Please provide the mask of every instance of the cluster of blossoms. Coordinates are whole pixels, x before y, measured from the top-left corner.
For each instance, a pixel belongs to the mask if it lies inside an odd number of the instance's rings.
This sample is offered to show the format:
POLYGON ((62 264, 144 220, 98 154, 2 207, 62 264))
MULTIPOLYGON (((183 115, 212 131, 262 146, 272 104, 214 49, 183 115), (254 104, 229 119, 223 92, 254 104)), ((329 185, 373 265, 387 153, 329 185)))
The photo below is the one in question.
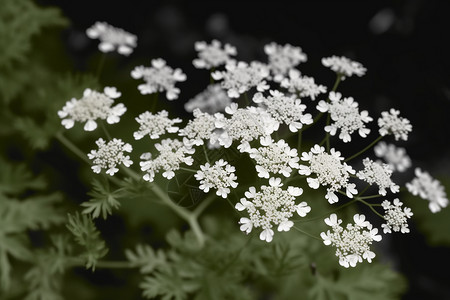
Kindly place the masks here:
POLYGON ((200 109, 196 108, 193 112, 194 118, 193 120, 189 120, 188 124, 180 130, 179 135, 185 137, 189 140, 188 144, 193 144, 197 146, 204 144, 204 140, 212 140, 214 131, 216 129, 215 125, 216 119, 214 116, 207 113, 203 113, 200 109))
POLYGON ((367 69, 360 64, 359 62, 353 61, 343 56, 339 57, 334 55, 326 58, 322 58, 322 64, 326 67, 328 67, 339 75, 343 81, 347 77, 351 77, 352 75, 356 75, 360 77, 364 75, 367 69))
POLYGON ((133 52, 133 48, 135 48, 137 41, 137 37, 134 35, 125 31, 122 29, 114 27, 104 22, 97 22, 85 31, 87 36, 92 39, 99 39, 100 43, 98 46, 99 50, 104 53, 114 51, 116 48, 118 53, 127 56, 133 52))
POLYGON ((225 44, 222 50, 222 43, 217 40, 212 40, 210 45, 203 41, 195 43, 195 49, 198 53, 199 58, 193 60, 193 64, 196 68, 201 69, 212 69, 218 67, 227 63, 231 60, 230 56, 236 56, 237 52, 235 47, 229 44, 225 44))
POLYGON ((92 160, 93 164, 92 169, 95 173, 100 173, 102 169, 106 169, 106 173, 112 176, 119 170, 117 167, 120 163, 127 167, 131 166, 133 163, 128 155, 126 155, 126 152, 130 153, 132 151, 132 147, 129 143, 125 143, 120 139, 115 138, 107 143, 101 138, 96 141, 96 143, 99 149, 97 150, 92 150, 88 154, 88 158, 92 160))
POLYGON ((283 78, 280 84, 281 87, 288 89, 289 92, 297 94, 301 98, 310 96, 311 100, 315 100, 318 95, 327 91, 326 87, 322 85, 316 85, 314 78, 306 76, 301 76, 301 73, 295 69, 291 69, 289 72, 289 78, 283 78))
POLYGON ((382 239, 381 235, 378 235, 378 229, 373 227, 367 220, 366 222, 364 215, 355 214, 353 218, 354 224, 349 223, 345 228, 341 226, 342 220, 337 218, 337 214, 331 214, 330 217, 325 219, 325 223, 333 229, 326 232, 322 232, 321 236, 325 245, 331 245, 336 247, 336 256, 339 257, 339 264, 347 268, 356 266, 356 264, 364 259, 370 262, 377 255, 369 248, 374 241, 378 242, 382 239))
POLYGON ((280 187, 283 185, 280 178, 269 178, 269 186, 262 185, 260 191, 256 191, 256 188, 252 186, 245 194, 245 198, 241 198, 239 203, 235 206, 238 211, 246 210, 250 218, 242 217, 239 222, 241 224, 240 228, 242 232, 250 233, 252 229, 261 227, 260 239, 270 243, 274 235, 273 226, 276 225, 278 231, 289 231, 294 224, 290 219, 296 211, 299 216, 303 217, 312 210, 305 201, 295 205, 295 199, 303 193, 302 189, 297 187, 289 186, 287 190, 284 190, 280 187))
POLYGON ((201 111, 213 114, 217 112, 224 111, 226 107, 230 105, 232 101, 228 96, 226 92, 221 88, 220 84, 212 84, 207 87, 207 89, 197 95, 186 103, 184 107, 187 112, 193 112, 194 109, 200 109, 201 111))
POLYGON ((147 135, 152 139, 158 139, 162 134, 163 136, 166 132, 173 133, 178 131, 180 127, 173 126, 174 124, 182 122, 182 120, 178 118, 172 119, 172 120, 168 118, 168 111, 163 110, 155 114, 151 114, 153 113, 147 111, 141 114, 135 119, 139 124, 140 126, 138 131, 134 132, 133 136, 137 140, 141 139, 147 135))
POLYGON ((412 126, 409 120, 405 118, 399 116, 400 112, 394 109, 390 109, 390 111, 381 113, 382 117, 378 119, 378 126, 380 127, 379 132, 381 136, 390 135, 394 135, 395 140, 403 139, 405 142, 408 138, 408 133, 412 131, 412 126))
POLYGON ((98 92, 86 88, 81 99, 77 99, 73 98, 65 104, 65 106, 57 113, 62 120, 62 125, 67 129, 72 128, 76 122, 85 122, 84 129, 86 131, 92 131, 97 128, 97 124, 96 120, 99 119, 106 120, 108 124, 118 123, 120 121, 120 117, 126 112, 126 107, 121 103, 113 106, 115 99, 121 96, 121 93, 117 91, 115 87, 105 87, 103 93, 98 92))
POLYGON ((280 82, 288 73, 288 72, 301 63, 307 61, 307 55, 303 53, 301 48, 293 46, 289 44, 282 46, 273 42, 264 46, 264 50, 268 57, 268 66, 270 70, 274 76, 274 82, 280 82))
POLYGON ((138 88, 143 95, 161 92, 166 92, 166 98, 169 100, 173 100, 178 98, 180 91, 181 90, 174 85, 178 82, 182 82, 186 80, 186 76, 180 68, 174 69, 166 65, 166 61, 160 58, 151 60, 151 67, 138 66, 133 69, 131 76, 135 79, 143 79, 146 83, 138 85, 138 88))
POLYGON ((386 189, 389 188, 393 194, 399 192, 400 187, 391 180, 391 176, 393 171, 387 164, 380 164, 375 162, 368 158, 365 158, 363 161, 364 169, 360 171, 356 174, 358 178, 366 182, 371 185, 374 184, 378 185, 379 189, 379 194, 385 196, 386 194, 386 189))
POLYGON ((391 233, 392 230, 396 232, 406 233, 410 232, 409 227, 408 229, 407 219, 411 218, 413 214, 410 208, 406 207, 402 208, 403 203, 397 198, 392 203, 386 200, 383 201, 381 205, 385 211, 384 217, 387 223, 381 225, 384 233, 391 233))
POLYGON ((218 162, 217 160, 213 166, 208 163, 200 166, 200 170, 194 175, 197 180, 201 182, 199 188, 207 194, 211 188, 217 189, 216 195, 226 198, 230 191, 230 187, 236 188, 238 184, 236 181, 237 177, 234 173, 236 169, 221 158, 218 162))
POLYGON ((377 144, 374 148, 375 155, 380 158, 383 158, 388 165, 395 171, 402 172, 406 171, 411 165, 411 159, 407 154, 405 148, 397 147, 393 144, 388 144, 382 141, 377 144))

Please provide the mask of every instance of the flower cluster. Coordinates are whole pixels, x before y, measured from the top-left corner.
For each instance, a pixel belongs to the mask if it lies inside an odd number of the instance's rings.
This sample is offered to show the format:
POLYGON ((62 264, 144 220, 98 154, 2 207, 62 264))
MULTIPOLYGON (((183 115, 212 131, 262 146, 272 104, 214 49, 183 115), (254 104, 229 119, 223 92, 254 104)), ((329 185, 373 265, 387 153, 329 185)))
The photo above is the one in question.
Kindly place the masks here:
POLYGON ((264 46, 264 50, 268 57, 268 65, 274 76, 274 81, 279 82, 283 79, 288 72, 301 63, 307 61, 307 55, 303 53, 301 48, 293 46, 289 44, 282 46, 273 42, 264 46))
POLYGON ((269 71, 267 67, 261 63, 253 62, 250 64, 240 61, 239 62, 231 61, 225 65, 226 71, 216 71, 211 74, 214 80, 222 80, 221 85, 223 89, 227 90, 227 93, 230 98, 238 98, 242 94, 254 87, 259 91, 262 92, 270 88, 265 80, 269 76, 269 71))
POLYGON ((423 171, 419 168, 415 168, 415 173, 416 177, 410 182, 406 184, 406 186, 409 192, 416 196, 418 195, 422 198, 429 201, 429 209, 434 213, 441 211, 441 209, 446 207, 449 202, 444 188, 439 181, 435 179, 427 172, 423 171))
POLYGON ((182 82, 186 80, 186 76, 180 68, 174 69, 166 65, 166 61, 160 58, 151 60, 152 67, 147 67, 141 66, 135 67, 131 73, 131 76, 135 79, 143 79, 146 83, 138 85, 138 88, 143 95, 166 91, 166 98, 169 100, 173 100, 178 98, 181 89, 175 87, 176 82, 182 82))
POLYGON ((374 148, 375 155, 380 158, 383 158, 385 161, 394 171, 403 172, 411 166, 411 159, 407 154, 405 148, 397 147, 393 144, 387 144, 381 140, 374 148))
POLYGON ((394 109, 390 109, 388 113, 387 111, 381 113, 382 116, 378 119, 378 126, 380 127, 379 132, 381 136, 390 135, 394 134, 395 140, 403 139, 405 142, 408 138, 408 133, 412 131, 412 126, 409 120, 405 118, 399 117, 400 112, 394 109))
POLYGON ((99 149, 97 150, 91 150, 87 157, 93 161, 92 170, 96 173, 100 173, 102 169, 106 169, 106 173, 112 176, 119 170, 117 167, 120 163, 128 167, 133 163, 128 155, 124 154, 126 152, 130 153, 132 151, 132 147, 129 143, 125 143, 120 139, 115 138, 107 143, 101 138, 96 141, 96 143, 99 149))
POLYGON ((349 182, 350 174, 355 174, 355 170, 344 162, 341 161, 344 159, 339 152, 332 148, 329 153, 325 153, 325 148, 316 144, 309 152, 303 152, 301 159, 302 161, 309 162, 309 166, 304 165, 300 165, 299 170, 299 174, 309 176, 313 173, 317 175, 317 178, 308 177, 307 182, 310 187, 317 190, 321 186, 327 186, 327 193, 325 197, 329 202, 331 204, 338 202, 338 196, 334 193, 340 190, 340 189, 345 188, 347 197, 353 198, 353 195, 357 194, 356 185, 349 182))
POLYGON ((330 135, 334 136, 339 128, 340 131, 339 138, 347 143, 351 141, 351 134, 355 131, 357 131, 361 137, 365 137, 370 133, 370 129, 366 128, 364 124, 373 120, 368 114, 366 110, 359 112, 358 108, 358 104, 352 97, 342 98, 341 93, 331 92, 329 94, 330 103, 328 103, 322 100, 318 103, 317 108, 320 111, 324 113, 328 111, 333 122, 332 124, 325 126, 325 131, 330 133, 330 135))
POLYGON ((193 112, 193 110, 197 108, 204 112, 212 114, 222 111, 233 102, 228 96, 226 92, 221 88, 220 84, 212 84, 207 87, 207 89, 200 93, 186 103, 185 103, 184 107, 187 112, 193 112))
POLYGON ((185 145, 182 141, 175 139, 164 139, 159 143, 155 143, 155 148, 159 151, 160 155, 153 159, 151 153, 143 153, 140 157, 142 161, 140 162, 141 170, 147 173, 143 177, 143 179, 153 183, 155 174, 161 170, 164 170, 162 176, 168 179, 175 177, 175 171, 179 169, 181 163, 185 163, 187 165, 193 165, 193 158, 189 155, 194 154, 195 150, 185 145))
POLYGON ((392 231, 397 232, 401 231, 401 233, 409 233, 410 231, 408 227, 407 221, 413 214, 410 208, 406 207, 402 208, 403 203, 397 198, 392 203, 386 200, 382 201, 382 206, 385 211, 384 217, 387 223, 381 225, 384 233, 391 233, 392 231))
POLYGON ((339 57, 334 55, 326 58, 322 58, 322 63, 325 67, 329 67, 333 71, 337 73, 343 81, 347 77, 351 77, 352 75, 356 75, 360 77, 364 75, 367 69, 360 64, 359 62, 353 61, 343 56, 339 57))
POLYGON ((253 99, 254 102, 263 104, 267 112, 271 114, 273 118, 279 122, 288 125, 291 132, 296 132, 303 127, 303 124, 311 124, 313 121, 311 114, 303 112, 306 110, 306 105, 302 104, 300 99, 298 99, 294 96, 286 96, 282 93, 278 91, 270 90, 270 96, 265 97, 260 93, 256 93, 253 99))
POLYGON ((237 176, 235 174, 235 168, 222 159, 218 161, 217 160, 213 166, 208 163, 200 166, 200 170, 193 176, 200 182, 199 188, 207 194, 211 188, 217 189, 216 194, 225 199, 230 192, 230 187, 236 188, 238 184, 235 180, 237 180, 237 176))
POLYGON ((86 32, 87 36, 92 39, 99 39, 100 43, 98 46, 99 50, 104 53, 114 51, 116 48, 118 53, 127 56, 133 52, 133 48, 135 48, 137 41, 137 37, 134 35, 125 31, 122 29, 114 27, 104 22, 97 22, 87 29, 86 32))
POLYGON ((290 219, 296 211, 299 216, 303 217, 312 210, 305 201, 295 205, 295 199, 303 193, 302 189, 297 187, 289 186, 286 191, 281 188, 282 184, 280 178, 269 178, 269 186, 262 185, 260 191, 256 191, 256 188, 252 186, 245 194, 245 198, 241 198, 239 203, 234 207, 239 211, 247 210, 250 218, 242 217, 239 222, 241 224, 240 228, 242 232, 250 233, 252 229, 261 227, 260 239, 270 243, 273 238, 274 232, 272 228, 276 225, 278 231, 289 231, 294 224, 290 219))
POLYGON ((134 132, 133 136, 137 140, 142 139, 144 136, 149 135, 151 139, 158 139, 162 135, 163 135, 167 132, 172 133, 176 133, 180 127, 173 126, 174 124, 182 122, 182 120, 178 118, 172 119, 168 119, 168 111, 163 110, 155 114, 150 113, 152 112, 145 112, 141 114, 135 119, 139 124, 140 126, 138 131, 134 132))
POLYGON ((223 49, 221 48, 222 46, 221 42, 217 40, 213 40, 209 46, 205 41, 200 41, 195 43, 195 49, 198 53, 199 58, 193 60, 193 64, 196 68, 201 69, 211 69, 225 64, 231 60, 229 56, 236 56, 237 52, 235 47, 228 44, 224 45, 223 49))
POLYGON ((386 194, 386 189, 389 188, 393 194, 399 192, 400 187, 391 180, 391 176, 393 171, 387 164, 380 164, 375 162, 368 158, 363 159, 364 169, 360 171, 356 174, 359 179, 366 181, 369 185, 377 184, 379 188, 379 194, 385 196, 386 194))
POLYGON ((363 258, 370 263, 375 256, 375 253, 371 251, 370 246, 375 241, 379 242, 382 238, 381 235, 377 235, 378 229, 373 227, 367 220, 366 222, 364 215, 355 214, 353 218, 355 224, 350 223, 344 228, 341 226, 342 220, 337 218, 337 214, 331 214, 330 217, 325 219, 325 223, 332 228, 332 231, 322 232, 321 236, 325 245, 331 245, 337 248, 336 251, 336 256, 339 257, 339 264, 347 268, 350 267, 355 267, 358 262, 362 262, 363 258))
POLYGON ((204 140, 210 140, 215 129, 215 121, 216 121, 215 117, 207 113, 203 113, 198 109, 193 110, 194 119, 189 121, 187 125, 179 131, 179 135, 185 137, 189 140, 189 144, 193 144, 197 146, 204 144, 204 140))
POLYGON ((291 93, 295 93, 301 98, 306 97, 310 97, 313 101, 319 94, 327 92, 326 86, 316 84, 314 78, 306 76, 301 76, 301 73, 297 69, 293 69, 289 71, 289 78, 285 78, 281 81, 280 86, 287 89, 291 93))
POLYGON ((76 122, 86 122, 84 126, 84 131, 94 131, 97 127, 96 119, 106 120, 108 124, 118 123, 120 121, 120 117, 126 112, 126 108, 122 103, 112 106, 115 99, 121 96, 121 93, 117 91, 115 87, 105 87, 103 93, 98 92, 90 89, 85 89, 82 99, 77 99, 73 98, 67 102, 63 108, 57 113, 62 120, 61 124, 67 129, 72 128, 76 122))

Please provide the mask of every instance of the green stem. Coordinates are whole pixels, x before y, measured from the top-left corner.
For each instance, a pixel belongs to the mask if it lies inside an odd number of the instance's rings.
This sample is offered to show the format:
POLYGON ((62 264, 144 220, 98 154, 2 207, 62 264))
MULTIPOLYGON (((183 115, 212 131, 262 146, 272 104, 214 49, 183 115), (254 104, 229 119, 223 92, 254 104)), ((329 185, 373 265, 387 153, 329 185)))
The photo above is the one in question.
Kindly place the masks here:
POLYGON ((371 143, 363 149, 357 153, 344 160, 344 162, 350 161, 351 160, 363 153, 369 149, 384 137, 382 136, 380 136, 371 143))
POLYGON ((298 132, 297 150, 298 154, 302 153, 301 152, 302 139, 302 135, 303 129, 300 129, 298 132))
POLYGON ((378 195, 374 195, 359 197, 356 198, 360 199, 370 199, 382 197, 382 195, 376 194, 378 195))
POLYGON ((70 150, 79 157, 90 165, 91 165, 91 162, 86 154, 82 151, 75 145, 69 140, 63 136, 61 132, 58 132, 55 137, 59 141, 70 150))
POLYGON ((370 186, 370 184, 369 184, 356 196, 354 197, 357 198, 358 198, 365 193, 370 186))
POLYGON ((370 208, 374 213, 384 219, 385 219, 383 215, 382 215, 373 208, 373 205, 365 201, 360 198, 356 200, 364 204, 370 208))
POLYGON ((206 208, 216 199, 216 195, 212 193, 211 195, 210 195, 199 204, 192 213, 193 216, 198 217, 199 217, 206 208))
POLYGON ((179 167, 180 170, 182 170, 193 173, 197 173, 197 170, 192 169, 183 167, 179 167))
POLYGON ((293 228, 302 233, 312 238, 317 240, 321 241, 323 240, 319 238, 299 228, 295 226, 293 226, 293 228))
MULTIPOLYGON (((99 261, 95 264, 95 268, 99 268, 118 269, 137 268, 140 266, 136 266, 131 263, 132 262, 126 261, 99 261)), ((75 258, 67 258, 67 259, 69 263, 68 263, 71 267, 75 267, 80 266, 80 267, 85 266, 85 262, 83 259, 77 258, 73 257, 75 258)))
POLYGON ((105 134, 108 140, 112 140, 111 136, 108 131, 103 121, 100 121, 100 126, 105 134))
POLYGON ((99 63, 97 67, 96 76, 97 78, 101 78, 100 77, 101 72, 102 72, 106 57, 106 54, 102 52, 99 63))
POLYGON ((202 146, 205 157, 207 162, 210 163, 210 162, 209 158, 207 154, 207 150, 204 143, 203 142, 202 146))
POLYGON ((356 202, 357 201, 356 199, 352 199, 352 200, 326 213, 316 217, 304 220, 297 220, 296 222, 304 223, 317 220, 322 219, 327 216, 348 206, 356 202))

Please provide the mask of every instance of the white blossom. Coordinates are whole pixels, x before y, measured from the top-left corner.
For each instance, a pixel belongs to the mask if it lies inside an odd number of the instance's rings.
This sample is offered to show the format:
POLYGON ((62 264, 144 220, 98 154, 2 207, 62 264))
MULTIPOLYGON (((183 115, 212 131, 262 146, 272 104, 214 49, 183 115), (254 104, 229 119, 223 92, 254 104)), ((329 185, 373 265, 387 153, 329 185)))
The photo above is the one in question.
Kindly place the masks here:
POLYGON ((340 130, 339 138, 347 143, 351 141, 351 134, 357 130, 361 137, 365 137, 370 133, 370 129, 366 128, 364 124, 373 120, 365 109, 359 113, 358 104, 352 97, 342 98, 342 94, 337 92, 331 91, 329 95, 330 102, 328 103, 322 100, 318 103, 317 108, 320 111, 324 113, 329 111, 332 122, 330 125, 325 126, 325 131, 330 133, 333 136, 340 130))
POLYGON ((413 214, 410 208, 406 207, 402 208, 403 203, 397 198, 392 203, 386 200, 382 201, 382 206, 385 211, 384 217, 387 223, 381 225, 384 233, 391 233, 392 231, 397 232, 401 231, 401 233, 409 233, 410 231, 408 227, 407 219, 411 218, 413 214))
POLYGON ((213 166, 208 163, 200 166, 200 170, 193 176, 200 182, 199 188, 206 193, 208 193, 210 189, 217 189, 216 194, 221 197, 226 198, 230 191, 230 187, 236 188, 238 184, 235 180, 237 180, 237 176, 235 174, 235 167, 230 165, 230 164, 222 159, 215 162, 213 166))
POLYGON ((161 175, 169 180, 175 176, 175 171, 179 169, 181 163, 188 165, 193 165, 193 159, 190 155, 196 151, 189 147, 182 141, 175 139, 163 139, 160 143, 156 143, 155 147, 159 152, 159 156, 153 159, 151 153, 143 153, 140 157, 142 161, 140 162, 141 170, 147 173, 142 178, 147 181, 153 182, 155 174, 162 170, 165 172, 161 175))
POLYGON ((141 114, 135 119, 139 124, 140 126, 138 131, 134 132, 133 136, 137 141, 147 135, 149 135, 151 139, 158 139, 162 134, 163 136, 166 132, 173 133, 178 131, 179 127, 174 126, 174 124, 182 122, 181 118, 169 119, 168 117, 168 113, 165 109, 155 114, 147 111, 141 114))
POLYGON ((245 62, 237 62, 233 60, 227 63, 225 67, 226 71, 216 71, 211 74, 214 80, 222 80, 221 85, 223 89, 227 90, 227 93, 230 98, 237 98, 242 94, 254 87, 256 87, 257 91, 262 92, 270 88, 265 80, 269 74, 268 68, 264 64, 257 62, 252 62, 250 65, 245 62))
POLYGON ((119 28, 114 27, 104 22, 97 22, 87 29, 86 33, 90 39, 99 39, 100 43, 98 46, 99 50, 104 53, 113 51, 117 48, 118 53, 127 56, 133 52, 133 50, 136 46, 137 40, 136 36, 119 28))
POLYGON ((270 96, 265 97, 260 93, 256 93, 253 98, 253 102, 263 104, 267 112, 271 114, 273 118, 277 120, 280 123, 286 124, 291 132, 296 132, 303 127, 304 124, 312 124, 313 120, 311 114, 303 112, 306 110, 306 105, 302 104, 300 99, 296 98, 294 95, 290 96, 286 96, 282 93, 275 90, 270 90, 270 96))
POLYGON ((57 113, 62 120, 61 124, 67 129, 72 128, 76 122, 85 122, 84 129, 86 131, 92 131, 97 128, 97 124, 96 120, 99 119, 106 120, 108 124, 118 123, 120 121, 120 117, 126 112, 126 107, 121 103, 113 106, 115 99, 121 96, 121 93, 117 91, 115 87, 105 87, 103 93, 98 92, 90 89, 85 89, 82 99, 77 99, 73 98, 67 102, 63 108, 57 113))
POLYGON ((393 144, 388 144, 381 140, 374 148, 375 155, 380 158, 383 158, 384 160, 394 171, 403 172, 410 167, 412 163, 410 158, 407 154, 405 148, 397 147, 393 144))
POLYGON ((245 197, 240 199, 240 202, 235 205, 235 208, 240 211, 246 210, 249 215, 249 218, 242 217, 239 222, 241 231, 246 232, 247 234, 251 232, 253 228, 261 228, 260 239, 268 242, 272 241, 274 233, 273 226, 277 226, 277 231, 289 231, 293 224, 290 219, 296 211, 299 216, 303 217, 312 210, 305 201, 297 205, 294 200, 303 193, 302 189, 297 187, 289 186, 287 190, 282 190, 281 178, 269 178, 269 186, 262 185, 259 192, 253 186, 245 193, 245 197))
POLYGON ((106 174, 113 176, 119 169, 116 167, 120 164, 123 164, 124 166, 128 167, 133 163, 130 159, 129 155, 126 155, 125 151, 129 153, 132 151, 132 147, 129 143, 125 143, 120 139, 113 139, 107 143, 101 138, 96 141, 96 143, 99 149, 97 150, 92 150, 88 154, 88 158, 93 161, 92 170, 96 173, 100 173, 102 169, 106 169, 106 174))
POLYGON ((416 196, 418 195, 422 198, 429 201, 429 209, 434 213, 439 212, 443 208, 447 206, 449 202, 444 188, 440 182, 432 177, 427 171, 423 171, 419 168, 415 168, 415 173, 416 177, 410 182, 405 184, 409 192, 416 196))
POLYGON ((232 102, 232 101, 225 91, 221 88, 220 84, 212 84, 207 87, 207 89, 200 93, 186 103, 185 103, 184 107, 187 112, 192 112, 196 108, 200 109, 202 112, 206 112, 212 114, 217 112, 224 111, 225 107, 229 106, 232 102))
POLYGON ((225 64, 231 60, 230 56, 236 56, 237 52, 235 47, 225 43, 222 49, 222 43, 217 40, 212 40, 211 44, 208 45, 205 41, 199 41, 195 43, 195 50, 198 51, 198 58, 193 60, 193 64, 196 68, 201 69, 211 69, 225 64))
POLYGON ((216 120, 214 116, 207 113, 203 113, 198 109, 193 110, 194 120, 189 120, 188 124, 184 128, 180 129, 179 134, 181 136, 186 136, 190 143, 198 146, 204 144, 204 140, 210 140, 215 129, 215 122, 216 120))
MULTIPOLYGON (((226 118, 223 114, 219 113, 215 114, 216 119, 215 126, 223 131, 218 137, 219 144, 226 148, 230 147, 233 141, 240 141, 241 143, 248 142, 257 139, 262 136, 266 136, 270 135, 279 128, 279 123, 268 113, 264 109, 255 107, 238 108, 236 103, 233 103, 224 111, 232 117, 226 118)), ((240 151, 245 152, 245 148, 240 151)))
POLYGON ((289 78, 285 78, 280 82, 281 87, 288 89, 289 92, 297 94, 300 98, 309 97, 314 101, 318 95, 327 91, 327 89, 325 86, 316 84, 314 78, 306 76, 301 76, 301 73, 297 69, 293 69, 289 71, 289 78))
POLYGON ((330 57, 322 58, 322 64, 326 67, 330 68, 333 71, 342 76, 341 79, 343 80, 347 77, 351 77, 352 75, 356 75, 360 77, 366 73, 367 69, 360 64, 359 62, 353 61, 343 56, 339 57, 334 55, 330 57))
POLYGON ((359 179, 363 180, 369 184, 377 184, 379 188, 379 194, 385 196, 386 194, 386 189, 390 189, 393 194, 399 192, 400 187, 391 180, 391 176, 393 171, 388 164, 382 164, 375 162, 368 158, 363 159, 364 169, 360 171, 356 174, 359 179))
POLYGON ((173 69, 166 65, 166 61, 160 58, 151 60, 151 67, 138 66, 131 72, 131 76, 135 79, 143 79, 146 83, 138 85, 138 88, 143 95, 148 94, 152 94, 158 92, 166 92, 166 98, 169 100, 173 100, 178 98, 181 89, 175 87, 176 82, 182 82, 186 80, 186 76, 180 68, 173 69))
POLYGON ((300 165, 299 170, 299 174, 308 176, 307 181, 308 185, 313 189, 317 189, 321 186, 327 187, 327 193, 325 197, 331 205, 339 200, 335 193, 341 189, 345 188, 346 196, 353 199, 353 195, 357 194, 356 185, 349 182, 350 174, 355 174, 355 170, 344 162, 340 152, 332 148, 329 153, 325 152, 325 148, 316 144, 311 148, 310 152, 303 152, 301 159, 302 161, 309 162, 309 166, 304 165, 300 165), (314 178, 310 176, 313 173, 318 177, 314 178))
POLYGON ((301 48, 297 47, 287 44, 283 46, 273 42, 264 46, 264 50, 268 57, 268 65, 274 76, 274 81, 280 82, 287 73, 292 69, 301 63, 307 61, 307 55, 303 53, 301 48))
POLYGON ((285 141, 281 139, 275 143, 273 139, 269 136, 260 138, 261 147, 257 148, 252 148, 248 151, 251 158, 255 160, 256 164, 256 168, 259 177, 268 179, 271 176, 268 174, 281 174, 289 178, 293 169, 298 169, 299 165, 298 163, 299 159, 297 149, 291 149, 285 141))
POLYGON ((339 264, 346 268, 350 267, 355 267, 358 262, 362 262, 364 258, 370 263, 375 256, 375 253, 371 251, 370 247, 374 241, 378 242, 382 239, 381 235, 378 235, 378 229, 373 227, 367 220, 366 222, 364 215, 355 214, 353 218, 355 224, 349 223, 345 228, 341 226, 342 220, 337 218, 337 214, 331 214, 330 217, 325 219, 325 223, 333 229, 322 232, 321 236, 325 245, 331 245, 336 247, 336 255, 339 259, 339 264))
POLYGON ((382 112, 381 115, 382 115, 378 120, 378 126, 380 127, 379 132, 381 136, 389 135, 393 134, 396 140, 403 139, 405 142, 408 138, 408 133, 412 131, 412 126, 409 120, 403 117, 399 117, 400 111, 391 108, 389 112, 382 112))

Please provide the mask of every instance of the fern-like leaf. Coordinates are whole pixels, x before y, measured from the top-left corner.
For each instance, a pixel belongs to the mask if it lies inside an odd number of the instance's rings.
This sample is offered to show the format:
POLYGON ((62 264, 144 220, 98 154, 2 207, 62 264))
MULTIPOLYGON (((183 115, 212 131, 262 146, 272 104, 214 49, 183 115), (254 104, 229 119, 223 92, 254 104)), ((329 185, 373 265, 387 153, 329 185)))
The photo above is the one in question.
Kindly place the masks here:
POLYGON ((111 215, 113 209, 117 209, 120 205, 118 198, 122 195, 122 190, 120 189, 113 191, 112 192, 109 184, 106 179, 102 181, 94 180, 93 185, 93 190, 88 194, 93 198, 88 201, 81 204, 85 209, 81 212, 84 214, 90 214, 92 217, 94 219, 102 215, 103 219, 106 219, 108 215, 111 215))
POLYGON ((125 254, 127 258, 132 264, 135 267, 140 267, 140 272, 143 274, 147 274, 151 273, 160 266, 164 266, 167 262, 166 257, 163 251, 159 250, 155 251, 148 245, 142 245, 140 244, 136 246, 135 252, 130 249, 126 249, 125 254))

